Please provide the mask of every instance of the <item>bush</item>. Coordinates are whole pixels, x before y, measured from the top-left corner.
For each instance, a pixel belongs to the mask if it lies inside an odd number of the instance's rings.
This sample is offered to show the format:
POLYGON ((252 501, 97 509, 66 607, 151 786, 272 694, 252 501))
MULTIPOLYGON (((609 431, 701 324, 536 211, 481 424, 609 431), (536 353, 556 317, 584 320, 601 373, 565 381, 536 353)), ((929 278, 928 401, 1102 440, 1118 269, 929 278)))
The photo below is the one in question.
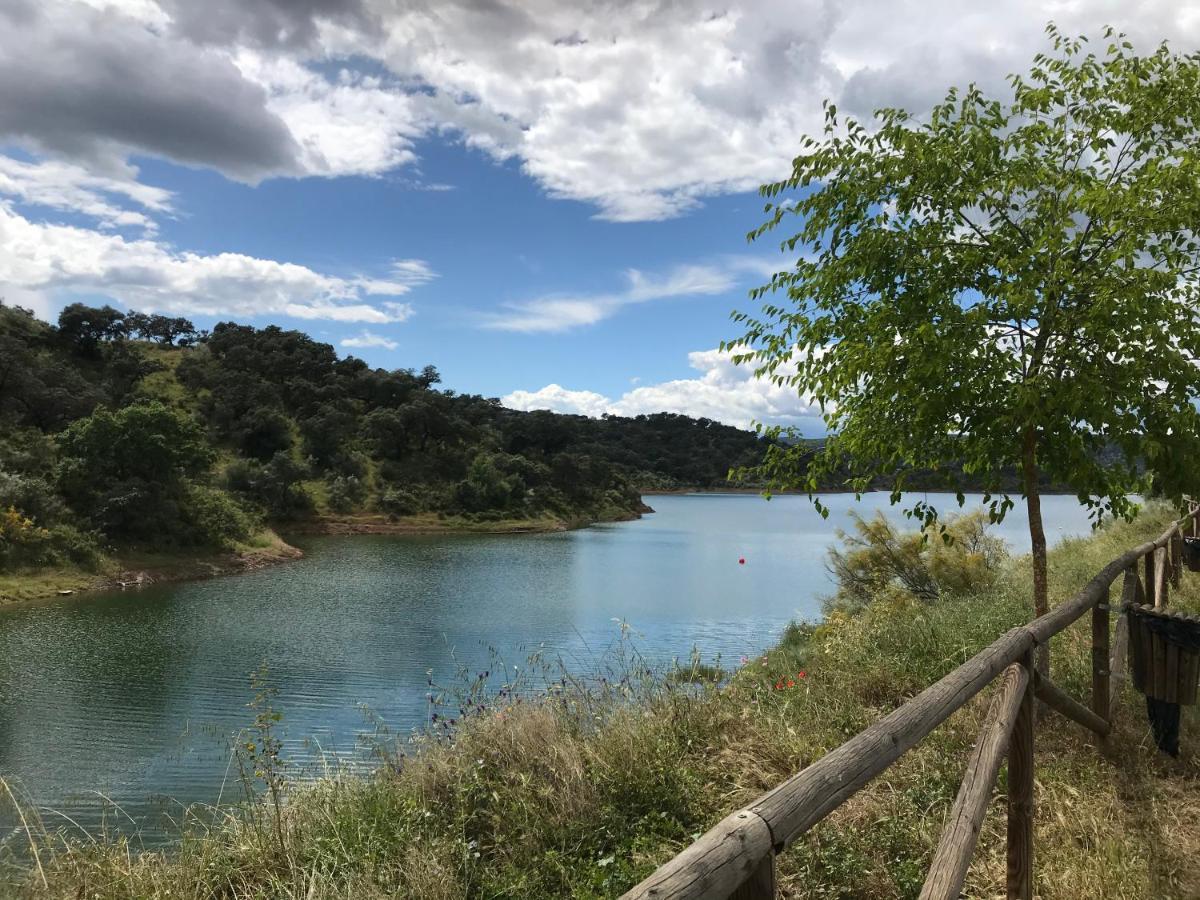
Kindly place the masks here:
POLYGON ((286 452, 279 452, 265 466, 254 461, 239 460, 229 467, 226 473, 226 481, 231 490, 239 493, 258 506, 271 519, 288 519, 297 518, 313 511, 315 505, 312 497, 301 483, 308 473, 308 468, 298 463, 286 452))
POLYGON ((424 507, 421 499, 415 492, 389 485, 382 490, 376 501, 377 508, 390 517, 413 515, 422 511, 424 507))
POLYGON ((51 484, 42 478, 0 471, 0 508, 13 507, 39 524, 44 527, 63 520, 68 514, 66 506, 51 484))
POLYGON ((187 514, 193 527, 193 543, 203 545, 226 548, 249 537, 253 529, 251 519, 232 497, 220 490, 205 486, 193 486, 189 493, 186 505, 187 514))
POLYGON ((908 597, 927 602, 950 596, 965 596, 991 586, 1007 554, 1003 541, 987 532, 987 521, 981 511, 948 518, 942 532, 935 525, 923 530, 900 532, 880 511, 870 521, 852 512, 855 534, 838 529, 837 534, 845 547, 830 549, 828 566, 838 585, 837 593, 827 601, 827 612, 840 609, 854 612, 882 598, 908 597))
POLYGON ((340 513, 349 513, 362 505, 366 495, 365 485, 356 476, 338 476, 327 483, 328 503, 331 510, 340 513))
POLYGON ((87 568, 95 568, 101 560, 96 537, 65 524, 57 524, 49 528, 40 526, 13 506, 0 507, 0 570, 13 570, 18 568, 57 565, 70 562, 87 568))

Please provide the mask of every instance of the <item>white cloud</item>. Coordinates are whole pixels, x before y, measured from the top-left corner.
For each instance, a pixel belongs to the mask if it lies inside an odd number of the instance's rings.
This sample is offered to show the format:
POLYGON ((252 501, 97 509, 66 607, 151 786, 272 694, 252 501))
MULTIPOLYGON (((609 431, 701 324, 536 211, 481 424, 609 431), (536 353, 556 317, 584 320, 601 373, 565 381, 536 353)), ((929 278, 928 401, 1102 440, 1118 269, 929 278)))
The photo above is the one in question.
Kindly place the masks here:
POLYGON ((127 177, 110 177, 89 173, 84 167, 60 161, 25 162, 0 154, 0 193, 24 203, 43 206, 58 210, 75 212, 95 219, 104 227, 139 227, 153 232, 155 223, 146 212, 167 213, 171 211, 173 196, 170 191, 140 183, 136 179, 136 170, 130 171, 127 177), (135 204, 142 209, 130 209, 119 204, 122 199, 135 204))
POLYGON ((97 293, 143 310, 190 314, 255 316, 273 314, 305 319, 384 324, 406 320, 412 311, 409 305, 389 300, 376 305, 364 301, 367 296, 405 294, 410 288, 413 261, 404 261, 400 280, 382 281, 364 278, 343 278, 320 273, 301 265, 231 253, 207 255, 176 251, 152 239, 130 240, 122 236, 75 227, 31 222, 0 201, 0 294, 11 290, 25 296, 78 292, 97 293))
POLYGON ((689 364, 701 374, 698 378, 676 380, 636 387, 615 399, 588 390, 570 390, 553 383, 537 391, 515 391, 500 399, 505 406, 520 410, 543 409, 594 416, 606 413, 623 416, 669 412, 707 418, 745 428, 756 422, 798 427, 810 434, 822 432, 824 427, 819 407, 803 398, 792 388, 778 386, 767 380, 754 377, 753 364, 734 364, 731 352, 714 349, 689 353, 689 364))
POLYGON ((680 265, 661 275, 648 275, 634 268, 624 272, 627 288, 621 292, 584 296, 550 296, 504 304, 506 309, 500 313, 491 312, 481 315, 480 323, 486 328, 527 333, 562 332, 595 324, 614 315, 626 306, 664 298, 722 294, 737 286, 739 273, 746 270, 755 271, 761 267, 761 261, 751 257, 726 257, 717 265, 680 265))
POLYGON ((380 78, 366 76, 345 68, 329 79, 295 60, 244 49, 237 53, 236 64, 246 78, 267 91, 266 108, 282 120, 301 149, 299 163, 306 175, 374 175, 414 161, 412 141, 424 131, 412 98, 400 88, 386 86, 380 78))
POLYGON ((384 336, 374 333, 364 329, 359 335, 341 340, 340 345, 344 347, 355 348, 383 348, 389 350, 398 349, 399 343, 384 336))
POLYGON ((501 398, 502 404, 512 409, 525 410, 545 409, 557 412, 576 414, 598 417, 611 411, 612 400, 606 396, 595 392, 583 390, 569 390, 557 384, 552 383, 536 391, 517 390, 501 398))
POLYGON ((413 162, 418 140, 451 133, 498 159, 514 159, 550 195, 590 203, 601 217, 619 221, 660 219, 685 213, 715 194, 746 190, 787 173, 802 136, 820 130, 823 98, 864 117, 879 105, 898 104, 924 111, 949 85, 977 81, 987 89, 1005 91, 1004 73, 1027 70, 1034 53, 1046 48, 1042 27, 1051 16, 1068 32, 1098 34, 1106 23, 1125 30, 1143 50, 1168 37, 1184 52, 1200 44, 1200 19, 1194 4, 1165 0, 1143 2, 1004 0, 983 5, 934 0, 747 0, 720 11, 686 3, 563 3, 558 0, 441 0, 436 4, 367 0, 311 0, 306 3, 154 0, 11 0, 0 8, 0 140, 11 139, 109 175, 135 152, 216 168, 246 182, 273 176, 379 174, 413 162))

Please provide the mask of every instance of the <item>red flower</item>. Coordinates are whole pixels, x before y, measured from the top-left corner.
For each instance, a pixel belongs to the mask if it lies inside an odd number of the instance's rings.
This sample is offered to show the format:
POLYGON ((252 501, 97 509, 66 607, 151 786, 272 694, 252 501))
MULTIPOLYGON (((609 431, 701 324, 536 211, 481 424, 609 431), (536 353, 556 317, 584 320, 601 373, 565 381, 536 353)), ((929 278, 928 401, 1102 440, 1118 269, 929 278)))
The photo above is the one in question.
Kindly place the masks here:
POLYGON ((806 671, 802 670, 801 671, 797 673, 799 678, 805 678, 806 676, 806 671))
POLYGON ((795 685, 795 681, 790 679, 789 679, 787 683, 788 687, 794 687, 795 685))

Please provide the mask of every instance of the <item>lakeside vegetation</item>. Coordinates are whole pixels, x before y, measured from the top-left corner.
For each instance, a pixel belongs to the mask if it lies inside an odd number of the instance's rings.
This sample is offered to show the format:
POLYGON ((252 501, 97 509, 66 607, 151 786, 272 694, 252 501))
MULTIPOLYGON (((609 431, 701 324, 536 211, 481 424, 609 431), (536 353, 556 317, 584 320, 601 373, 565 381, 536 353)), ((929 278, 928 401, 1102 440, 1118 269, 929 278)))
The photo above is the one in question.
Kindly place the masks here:
MULTIPOLYGON (((9 890, 30 897, 384 897, 439 898, 561 896, 611 898, 636 882, 727 813, 846 740, 1029 616, 1029 557, 1010 559, 992 545, 984 551, 906 561, 897 572, 919 568, 937 593, 912 589, 898 573, 878 599, 861 607, 852 582, 844 582, 823 624, 791 626, 768 654, 747 660, 728 681, 715 681, 700 662, 693 677, 650 677, 634 651, 614 661, 606 681, 567 679, 548 693, 486 692, 477 681, 444 698, 452 706, 470 697, 477 710, 418 739, 388 744, 379 771, 369 776, 333 773, 314 783, 294 783, 271 741, 275 711, 263 694, 247 736, 248 783, 256 784, 260 798, 204 827, 195 820, 176 848, 142 853, 135 840, 115 835, 69 840, 31 827, 38 865, 9 871, 9 890)), ((1177 762, 1158 755, 1148 734, 1141 697, 1127 687, 1117 707, 1115 734, 1101 755, 1081 728, 1049 713, 1037 732, 1038 888, 1040 897, 1186 898, 1200 892, 1200 756, 1191 740, 1177 762)), ((788 896, 808 898, 916 897, 989 698, 988 690, 780 858, 781 887, 788 896)), ((1113 557, 1161 530, 1174 513, 1158 504, 1131 523, 1113 523, 1086 539, 1069 539, 1050 552, 1050 587, 1054 598, 1066 599, 1113 557)), ((1004 782, 995 789, 966 888, 969 896, 990 896, 1004 879, 1004 782)), ((1055 639, 1056 681, 1079 696, 1090 685, 1090 635, 1083 624, 1055 639)), ((886 571, 898 533, 880 540, 863 534, 864 541, 841 552, 869 554, 875 572, 886 571)), ((1175 608, 1200 612, 1200 579, 1186 574, 1175 608)), ((1185 734, 1200 724, 1191 708, 1185 711, 1185 734)))
POLYGON ((378 370, 298 331, 220 323, 207 335, 186 320, 72 303, 52 326, 20 308, 0 304, 0 600, 78 588, 112 579, 128 568, 182 572, 235 569, 287 553, 272 528, 341 528, 345 530, 546 530, 638 516, 644 508, 639 491, 722 484, 729 469, 761 458, 762 441, 752 433, 707 420, 671 414, 598 418, 505 409, 497 400, 440 389, 436 368, 378 370))

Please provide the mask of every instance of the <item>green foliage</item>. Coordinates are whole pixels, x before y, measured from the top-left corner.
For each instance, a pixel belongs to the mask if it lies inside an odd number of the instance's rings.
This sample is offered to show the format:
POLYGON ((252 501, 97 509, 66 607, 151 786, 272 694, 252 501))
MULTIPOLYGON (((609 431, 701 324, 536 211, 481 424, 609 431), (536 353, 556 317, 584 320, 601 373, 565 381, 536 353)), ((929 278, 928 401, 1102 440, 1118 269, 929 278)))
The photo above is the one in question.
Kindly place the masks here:
POLYGON ((457 492, 458 501, 466 511, 475 512, 491 509, 506 510, 523 497, 525 489, 524 483, 518 474, 508 471, 507 461, 494 455, 481 453, 474 458, 469 466, 466 479, 459 484, 457 492))
POLYGON ((266 465, 243 459, 230 466, 226 473, 227 484, 230 488, 261 509, 268 518, 280 520, 296 519, 312 512, 315 507, 313 499, 301 483, 309 474, 307 467, 300 465, 287 452, 278 452, 266 465))
MULTIPOLYGON (((832 436, 815 455, 773 444, 761 473, 777 485, 815 488, 836 475, 853 490, 883 478, 897 498, 917 470, 943 471, 954 461, 998 495, 1005 467, 1021 468, 1028 493, 1042 474, 1068 485, 1101 514, 1131 515, 1130 494, 1143 487, 1142 464, 1172 491, 1181 489, 1200 450, 1200 417, 1192 401, 1200 392, 1200 322, 1195 313, 1200 272, 1200 242, 1193 231, 1200 212, 1200 56, 1174 54, 1164 45, 1140 58, 1113 32, 1099 54, 1049 27, 1054 54, 1038 54, 1028 76, 1011 76, 1012 97, 992 100, 975 87, 953 91, 925 117, 884 108, 869 128, 827 105, 824 137, 804 140, 790 177, 762 188, 769 216, 752 240, 799 221, 780 247, 799 259, 752 295, 765 302, 760 316, 737 314, 747 331, 731 346, 773 380, 818 401, 832 436)), ((991 505, 998 516, 1012 503, 1005 494, 991 505)))
POLYGON ((244 510, 226 493, 206 485, 192 485, 188 490, 183 508, 185 517, 192 529, 192 535, 186 543, 223 548, 231 546, 250 537, 253 530, 253 522, 244 510))
POLYGON ((63 350, 55 329, 36 319, 30 311, 0 304, 0 418, 10 427, 32 427, 44 431, 54 431, 76 418, 89 413, 102 398, 101 390, 89 375, 85 360, 72 365, 69 354, 63 350))
POLYGON ((124 324, 124 314, 108 305, 96 308, 78 302, 69 305, 60 312, 58 319, 58 337, 78 352, 86 354, 95 353, 102 342, 123 336, 127 333, 124 324))
POLYGON ((329 508, 335 512, 342 513, 348 513, 362 508, 367 495, 366 487, 361 480, 354 476, 337 476, 328 482, 327 494, 329 508))
POLYGON ((0 488, 39 527, 72 523, 110 543, 226 546, 244 539, 253 517, 292 521, 328 511, 345 516, 373 508, 391 517, 428 513, 476 523, 510 518, 573 523, 632 515, 640 509, 640 487, 712 486, 730 467, 756 461, 763 445, 754 434, 712 422, 671 415, 600 419, 504 409, 493 399, 441 390, 436 368, 376 370, 299 331, 221 323, 204 335, 185 320, 74 303, 64 310, 58 328, 38 320, 27 310, 0 305, 0 473, 41 480, 0 488), (208 484, 210 464, 221 460, 219 489, 208 484))
POLYGON ((397 487, 393 485, 387 485, 379 495, 376 501, 376 507, 391 518, 413 515, 425 510, 426 506, 421 497, 412 491, 397 487))
POLYGON ((41 525, 46 526, 66 520, 68 513, 66 505, 53 486, 46 480, 40 477, 7 472, 0 469, 0 509, 14 508, 41 525))
POLYGON ((869 520, 853 512, 854 534, 838 529, 836 533, 844 547, 830 547, 827 566, 837 582, 837 592, 827 603, 827 612, 836 609, 856 611, 875 601, 902 595, 926 602, 970 595, 992 586, 1007 555, 1003 541, 987 532, 988 521, 981 511, 950 517, 942 527, 930 526, 918 531, 901 531, 880 511, 869 520))
POLYGON ((200 428, 190 417, 156 402, 138 403, 114 411, 102 407, 91 415, 73 423, 57 437, 60 456, 57 472, 57 486, 70 507, 111 538, 156 543, 179 541, 190 544, 197 536, 187 510, 192 480, 206 473, 213 457, 200 428))

